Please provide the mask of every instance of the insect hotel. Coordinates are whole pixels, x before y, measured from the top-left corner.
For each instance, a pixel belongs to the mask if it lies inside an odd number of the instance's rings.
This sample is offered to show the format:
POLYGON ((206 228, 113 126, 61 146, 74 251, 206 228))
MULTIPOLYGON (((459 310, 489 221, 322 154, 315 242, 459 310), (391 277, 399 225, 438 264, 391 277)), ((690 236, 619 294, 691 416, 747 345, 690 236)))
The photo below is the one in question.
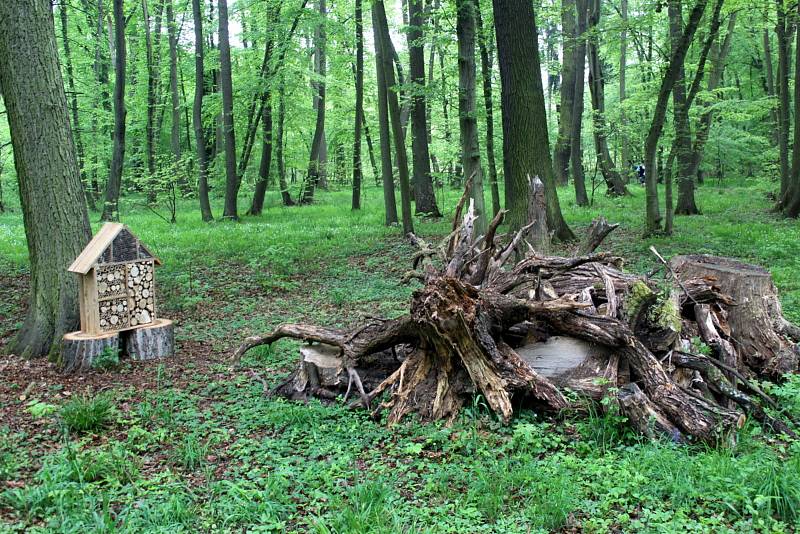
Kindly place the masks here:
POLYGON ((66 373, 90 367, 94 359, 105 350, 123 352, 137 360, 155 359, 170 356, 174 353, 174 330, 172 321, 157 317, 155 266, 162 263, 121 223, 106 223, 89 243, 68 269, 79 276, 80 331, 65 334, 62 346, 62 362, 66 373))

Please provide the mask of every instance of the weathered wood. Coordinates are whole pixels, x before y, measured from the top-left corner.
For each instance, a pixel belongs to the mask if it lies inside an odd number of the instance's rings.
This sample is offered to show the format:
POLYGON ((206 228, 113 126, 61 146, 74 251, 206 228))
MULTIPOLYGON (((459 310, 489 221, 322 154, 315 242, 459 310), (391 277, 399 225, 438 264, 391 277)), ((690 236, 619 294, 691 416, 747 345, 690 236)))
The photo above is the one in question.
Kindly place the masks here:
POLYGON ((538 175, 533 177, 528 175, 528 220, 533 224, 529 234, 530 241, 537 253, 542 254, 546 254, 550 248, 550 234, 547 222, 547 207, 545 195, 545 188, 544 184, 538 175))
POLYGON ((726 314, 732 342, 744 359, 744 363, 757 373, 777 377, 784 373, 798 370, 798 352, 794 343, 784 334, 786 328, 776 288, 768 271, 760 267, 728 258, 705 255, 675 256, 669 263, 680 279, 704 278, 711 281, 719 290, 734 300, 736 305, 721 305, 726 314))
POLYGON ((601 216, 592 221, 585 237, 580 246, 579 250, 581 254, 588 254, 594 252, 611 232, 620 226, 618 223, 613 224, 609 224, 605 217, 601 216))
POLYGON ((123 333, 125 351, 133 360, 140 361, 159 359, 170 357, 174 355, 175 345, 174 323, 170 320, 161 318, 148 325, 129 330, 123 333))
POLYGON ((61 346, 61 364, 62 372, 66 374, 84 372, 91 369, 93 360, 106 350, 118 352, 120 348, 120 341, 119 334, 115 332, 96 334, 89 334, 81 332, 73 332, 64 335, 61 346))
POLYGON ((665 415, 657 408, 653 404, 639 387, 634 383, 629 383, 619 389, 618 398, 621 411, 639 432, 652 439, 661 435, 666 436, 673 441, 679 443, 686 440, 679 429, 675 427, 665 415))

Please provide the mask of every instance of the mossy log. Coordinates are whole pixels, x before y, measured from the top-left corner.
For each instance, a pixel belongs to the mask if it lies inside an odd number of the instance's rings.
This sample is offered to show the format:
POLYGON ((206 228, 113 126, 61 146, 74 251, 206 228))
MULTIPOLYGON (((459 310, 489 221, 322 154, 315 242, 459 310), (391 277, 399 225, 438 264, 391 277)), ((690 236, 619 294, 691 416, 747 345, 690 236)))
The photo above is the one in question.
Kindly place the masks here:
MULTIPOLYGON (((304 324, 284 324, 268 334, 247 338, 233 356, 237 363, 248 349, 287 337, 326 345, 323 358, 305 352, 297 369, 273 391, 291 398, 314 396, 329 400, 353 396, 350 407, 362 407, 394 424, 412 412, 423 420, 452 419, 474 395, 481 394, 490 408, 505 422, 518 410, 531 408, 553 412, 579 407, 565 391, 577 390, 583 399, 596 400, 613 395, 634 428, 650 436, 665 434, 672 440, 713 444, 730 444, 749 413, 777 432, 791 431, 789 425, 767 417, 762 405, 772 399, 738 393, 733 380, 690 358, 670 358, 679 351, 688 354, 692 333, 701 330, 695 322, 697 311, 713 310, 715 328, 721 340, 739 347, 736 340, 764 339, 762 334, 748 333, 744 322, 727 323, 740 301, 726 291, 740 287, 774 288, 771 283, 721 280, 698 268, 680 268, 665 274, 670 285, 622 271, 622 259, 597 252, 570 258, 535 255, 525 241, 529 226, 508 237, 496 234, 505 212, 499 212, 482 238, 472 235, 474 215, 471 205, 461 220, 463 202, 459 202, 453 232, 436 246, 412 235, 408 238, 420 249, 405 280, 419 280, 422 284, 412 295, 409 314, 390 320, 374 319, 355 329, 343 330, 304 324), (561 365, 551 357, 544 364, 533 356, 541 346, 559 337, 573 339, 561 365), (705 397, 684 378, 691 374, 707 391, 705 397), (647 299, 636 299, 637 287, 646 289, 647 299), (525 254, 526 246, 530 254, 509 267, 511 259, 525 254)), ((780 341, 771 353, 760 347, 757 355, 741 353, 737 361, 723 358, 739 378, 788 368, 786 332, 793 328, 780 315, 780 307, 770 302, 769 326, 780 341)), ((741 268, 737 275, 763 277, 761 270, 741 268)), ((672 264, 685 265, 678 257, 672 264)))

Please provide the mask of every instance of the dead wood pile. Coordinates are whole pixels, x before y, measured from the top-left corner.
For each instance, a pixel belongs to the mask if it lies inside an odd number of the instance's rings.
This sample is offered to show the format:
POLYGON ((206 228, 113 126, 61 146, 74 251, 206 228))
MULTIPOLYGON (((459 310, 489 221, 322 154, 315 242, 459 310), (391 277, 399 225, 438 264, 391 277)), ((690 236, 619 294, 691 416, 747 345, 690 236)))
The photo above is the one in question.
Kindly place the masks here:
POLYGON ((248 349, 287 337, 306 341, 298 367, 273 392, 298 400, 313 396, 324 399, 353 398, 350 405, 386 415, 389 425, 412 413, 424 420, 452 419, 475 394, 481 394, 490 408, 507 422, 516 410, 532 408, 557 412, 610 396, 635 429, 649 436, 665 434, 675 441, 698 441, 711 444, 730 443, 748 416, 774 431, 792 434, 793 423, 780 415, 780 407, 758 387, 757 380, 797 371, 799 329, 783 318, 775 287, 767 270, 726 258, 700 255, 674 257, 669 263, 659 256, 660 276, 639 276, 622 271, 622 258, 593 251, 614 227, 601 218, 593 224, 578 257, 541 256, 528 246, 527 255, 518 261, 527 228, 505 238, 496 234, 504 212, 493 219, 484 237, 473 236, 474 213, 471 206, 461 219, 464 198, 457 208, 455 230, 437 247, 413 235, 408 236, 418 249, 405 281, 418 280, 423 285, 413 293, 409 314, 394 319, 372 320, 350 331, 303 324, 284 324, 269 334, 247 338, 233 356, 237 362, 248 349))

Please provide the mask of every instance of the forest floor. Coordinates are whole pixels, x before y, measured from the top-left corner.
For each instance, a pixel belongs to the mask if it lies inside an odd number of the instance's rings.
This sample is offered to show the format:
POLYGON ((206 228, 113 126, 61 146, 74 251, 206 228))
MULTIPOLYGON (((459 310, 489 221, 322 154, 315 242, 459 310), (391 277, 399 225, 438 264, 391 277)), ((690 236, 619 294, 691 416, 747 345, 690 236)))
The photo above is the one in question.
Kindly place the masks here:
MULTIPOLYGON (((397 228, 383 227, 380 191, 369 187, 364 211, 351 213, 348 191, 321 193, 314 207, 280 208, 278 196, 269 194, 265 214, 239 223, 201 223, 194 203, 182 203, 175 226, 142 209, 123 211, 123 220, 165 263, 157 273, 160 314, 177 320, 178 353, 174 359, 144 363, 121 362, 119 369, 63 378, 47 361, 24 361, 6 354, 0 358, 0 532, 411 532, 574 532, 647 531, 782 532, 800 529, 800 444, 764 436, 757 426, 746 424, 735 448, 718 450, 644 441, 630 433, 618 415, 568 414, 558 421, 525 412, 504 427, 478 397, 451 426, 406 421, 391 429, 341 405, 304 404, 266 398, 254 372, 273 385, 297 362, 297 343, 287 341, 251 351, 237 370, 228 361, 240 338, 293 320, 348 327, 367 316, 395 316, 405 311, 413 287, 398 284, 413 252, 397 228), (63 406, 87 405, 92 397, 110 401, 105 427, 83 432, 67 431, 63 406)), ((769 214, 771 184, 743 182, 702 185, 697 194, 702 216, 677 218, 674 237, 641 240, 645 193, 636 185, 630 198, 610 199, 598 193, 591 208, 576 208, 569 190, 560 191, 566 218, 578 231, 599 214, 622 224, 603 247, 627 258, 629 270, 644 272, 655 264, 647 248, 654 244, 664 256, 690 252, 729 255, 766 266, 773 273, 788 318, 800 323, 800 224, 769 214)), ((25 239, 19 209, 0 215, 0 355, 23 318, 27 284, 25 239)), ((796 376, 784 385, 769 390, 800 417, 800 381, 796 376)), ((416 221, 419 234, 445 235, 449 219, 436 222, 416 221)), ((443 200, 445 212, 451 215, 458 192, 450 191, 443 200)))

